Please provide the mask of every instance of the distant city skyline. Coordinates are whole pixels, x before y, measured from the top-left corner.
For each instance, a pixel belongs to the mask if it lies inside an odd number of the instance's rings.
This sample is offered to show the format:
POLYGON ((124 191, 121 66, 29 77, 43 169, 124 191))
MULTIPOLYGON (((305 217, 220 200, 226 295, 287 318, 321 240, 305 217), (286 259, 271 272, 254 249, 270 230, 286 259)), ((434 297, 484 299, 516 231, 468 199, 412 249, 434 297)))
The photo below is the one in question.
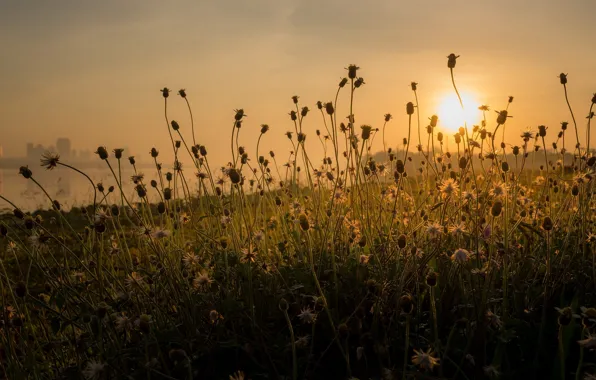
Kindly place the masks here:
MULTIPOLYGON (((24 150, 22 155, 4 155, 4 146, 0 143, 0 159, 14 159, 39 160, 44 153, 57 153, 63 160, 86 161, 93 159, 95 149, 87 148, 74 148, 70 139, 66 137, 58 137, 55 141, 53 145, 45 145, 41 143, 28 141, 24 145, 24 150)), ((124 147, 124 156, 128 157, 135 154, 127 147, 124 147)), ((136 160, 142 160, 142 158, 134 156, 136 160)))

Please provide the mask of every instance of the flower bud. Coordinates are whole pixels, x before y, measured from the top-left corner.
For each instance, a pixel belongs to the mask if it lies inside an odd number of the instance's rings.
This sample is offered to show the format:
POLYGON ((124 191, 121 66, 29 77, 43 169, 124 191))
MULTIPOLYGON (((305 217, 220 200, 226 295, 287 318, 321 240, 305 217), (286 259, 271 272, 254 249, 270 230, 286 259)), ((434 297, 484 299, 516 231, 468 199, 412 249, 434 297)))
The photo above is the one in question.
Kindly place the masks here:
POLYGON ((19 170, 19 174, 21 175, 26 179, 30 179, 32 176, 32 171, 26 166, 21 166, 19 170))
POLYGON ((407 242, 407 238, 405 234, 401 234, 398 238, 397 240, 397 244, 400 249, 406 248, 405 247, 407 242))
POLYGON ((370 136, 372 128, 370 125, 362 125, 361 127, 362 131, 361 136, 362 140, 367 140, 371 137, 370 136))
POLYGON ((491 215, 495 217, 497 217, 501 214, 502 208, 503 206, 501 201, 495 201, 492 206, 491 209, 491 215))
POLYGON ((548 216, 547 216, 543 219, 541 227, 546 231, 551 231, 553 228, 553 223, 552 219, 548 216))
POLYGON ((430 126, 434 128, 435 127, 437 126, 438 118, 438 116, 436 115, 432 115, 430 119, 430 126))
POLYGON ((304 231, 308 231, 310 227, 310 222, 309 224, 308 218, 305 213, 301 213, 298 218, 299 224, 302 230, 304 231))
POLYGON ((237 169, 233 168, 229 170, 228 174, 232 183, 235 184, 236 184, 240 183, 241 177, 241 176, 237 169))
POLYGON ((448 68, 452 69, 455 68, 456 64, 456 59, 460 57, 458 56, 457 56, 453 53, 451 53, 448 57, 448 68))
POLYGON ((352 64, 348 66, 348 77, 351 79, 355 79, 357 75, 357 71, 359 68, 359 67, 353 64, 352 64))

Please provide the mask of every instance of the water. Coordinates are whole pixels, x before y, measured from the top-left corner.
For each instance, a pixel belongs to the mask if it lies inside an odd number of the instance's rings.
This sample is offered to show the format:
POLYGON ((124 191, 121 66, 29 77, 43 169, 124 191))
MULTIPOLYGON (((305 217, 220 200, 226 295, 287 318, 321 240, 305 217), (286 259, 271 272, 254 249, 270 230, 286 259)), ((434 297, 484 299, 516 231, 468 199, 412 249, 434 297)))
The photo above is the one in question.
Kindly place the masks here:
MULTIPOLYGON (((67 168, 58 167, 51 171, 41 168, 32 167, 34 177, 44 188, 52 199, 58 200, 64 209, 69 209, 74 206, 79 206, 93 202, 94 191, 88 179, 82 175, 67 168)), ((25 179, 18 173, 19 169, 0 169, 0 195, 8 199, 21 209, 27 211, 33 211, 37 209, 47 209, 51 206, 49 199, 33 181, 25 179)), ((83 171, 96 183, 102 183, 106 190, 113 185, 116 189, 108 198, 108 203, 115 203, 120 204, 120 194, 115 181, 109 169, 92 168, 83 171)), ((125 193, 129 199, 139 199, 135 194, 134 187, 131 177, 134 173, 133 169, 128 168, 122 170, 122 180, 125 193)), ((153 170, 138 170, 146 173, 144 181, 151 201, 156 201, 159 197, 156 191, 149 186, 149 182, 153 179, 158 180, 154 167, 153 170)), ((4 200, 0 198, 0 212, 11 211, 13 207, 4 200)), ((104 196, 98 193, 98 201, 104 196)), ((194 176, 190 175, 191 181, 195 180, 194 176)), ((192 183, 188 185, 193 191, 192 183)))

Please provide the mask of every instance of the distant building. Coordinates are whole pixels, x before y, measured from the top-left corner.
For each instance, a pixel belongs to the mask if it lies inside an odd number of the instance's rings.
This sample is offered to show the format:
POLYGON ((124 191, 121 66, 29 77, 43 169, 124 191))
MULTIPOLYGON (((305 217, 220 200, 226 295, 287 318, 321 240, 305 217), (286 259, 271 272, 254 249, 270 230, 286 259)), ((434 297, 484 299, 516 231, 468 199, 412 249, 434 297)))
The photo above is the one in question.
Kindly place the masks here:
POLYGON ((34 156, 34 144, 32 143, 27 143, 26 146, 26 157, 29 158, 33 158, 34 156))
POLYGON ((71 143, 70 139, 66 138, 58 138, 56 142, 56 148, 57 152, 61 157, 66 159, 70 158, 72 149, 71 148, 71 143))

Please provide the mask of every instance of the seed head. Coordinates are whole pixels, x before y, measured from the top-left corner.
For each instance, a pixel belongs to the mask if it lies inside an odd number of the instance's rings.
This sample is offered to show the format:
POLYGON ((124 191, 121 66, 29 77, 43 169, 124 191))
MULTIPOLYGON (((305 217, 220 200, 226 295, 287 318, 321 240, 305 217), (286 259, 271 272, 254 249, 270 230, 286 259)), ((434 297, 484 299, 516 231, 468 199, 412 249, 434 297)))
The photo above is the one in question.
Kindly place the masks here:
POLYGON ((560 82, 562 85, 566 85, 567 83, 567 75, 569 74, 564 73, 560 73, 559 76, 560 82))
POLYGON ((58 154, 49 152, 45 152, 42 156, 41 161, 40 159, 41 165, 42 166, 47 168, 45 169, 51 170, 56 167, 59 161, 60 157, 58 154))
POLYGON ((407 115, 411 115, 414 114, 414 104, 412 102, 408 102, 406 106, 406 111, 407 115))
POLYGON ((501 213, 503 205, 501 201, 495 201, 492 206, 491 209, 491 215, 495 217, 498 217, 501 213))
POLYGON ((432 117, 431 115, 430 122, 430 126, 434 128, 435 127, 437 126, 438 118, 438 116, 437 115, 433 115, 432 117))
POLYGON ((163 92, 162 93, 162 95, 164 98, 168 98, 169 97, 169 93, 172 91, 170 90, 166 87, 165 87, 159 91, 163 92))
POLYGON ((180 129, 179 123, 174 120, 172 120, 171 123, 172 130, 177 131, 180 129))
POLYGON ((241 176, 238 170, 234 168, 233 168, 228 171, 228 176, 229 176, 231 181, 233 184, 237 184, 240 183, 241 179, 241 176))
POLYGON ((361 87, 361 85, 365 84, 364 79, 361 77, 359 77, 359 79, 358 77, 354 83, 354 87, 357 88, 361 87))
POLYGON ((310 228, 310 223, 306 214, 302 213, 299 216, 298 220, 300 226, 303 231, 308 231, 310 228))
POLYGON ((129 159, 129 163, 134 166, 136 162, 135 157, 133 156, 129 156, 128 159, 129 159))
POLYGON ((27 167, 29 166, 21 166, 19 170, 19 174, 23 176, 26 179, 30 179, 32 176, 32 171, 27 167))
POLYGON ((108 158, 108 153, 106 148, 102 146, 101 146, 99 147, 98 147, 95 153, 103 160, 107 160, 108 158))
POLYGON ((370 125, 362 125, 361 127, 362 131, 361 136, 362 140, 367 140, 371 137, 370 136, 372 128, 370 125))
POLYGON ((416 91, 417 89, 417 87, 418 83, 416 82, 411 82, 411 87, 412 91, 416 91))
POLYGON ((357 72, 359 69, 359 67, 354 64, 350 64, 347 69, 348 71, 348 77, 351 79, 355 79, 357 76, 357 72))
POLYGON ((405 234, 401 234, 398 238, 397 241, 398 246, 401 250, 402 249, 406 247, 407 239, 406 235, 405 234))
POLYGON ((452 53, 447 57, 448 59, 448 68, 452 69, 455 68, 456 64, 456 59, 459 58, 459 55, 456 56, 454 53, 452 53))
POLYGON ((243 117, 247 116, 244 112, 244 110, 242 109, 236 109, 235 111, 234 109, 235 115, 235 120, 237 121, 241 121, 243 117))
POLYGON ((344 77, 343 77, 339 83, 339 87, 342 88, 347 84, 348 78, 344 77))
POLYGON ((178 91, 178 95, 182 97, 182 98, 186 98, 187 95, 185 89, 181 89, 178 91))
POLYGON ((498 115, 497 119, 497 123, 502 125, 505 124, 506 121, 509 116, 508 117, 508 112, 507 110, 504 110, 500 111, 495 111, 498 115))
POLYGON ((552 219, 548 216, 547 216, 543 219, 541 227, 546 231, 551 231, 553 228, 553 223, 552 219))
POLYGON ((124 151, 125 150, 121 148, 117 148, 113 150, 116 160, 117 158, 118 160, 122 158, 122 155, 124 151))
POLYGON ((438 275, 436 272, 432 271, 428 273, 426 277, 426 282, 428 286, 432 287, 436 286, 438 277, 438 275))
POLYGON ((539 126, 538 127, 539 133, 538 133, 540 137, 545 137, 546 135, 546 130, 547 130, 546 126, 542 125, 541 125, 539 126))
POLYGON ((333 103, 332 102, 329 102, 325 103, 325 108, 328 115, 333 115, 334 111, 333 103))

